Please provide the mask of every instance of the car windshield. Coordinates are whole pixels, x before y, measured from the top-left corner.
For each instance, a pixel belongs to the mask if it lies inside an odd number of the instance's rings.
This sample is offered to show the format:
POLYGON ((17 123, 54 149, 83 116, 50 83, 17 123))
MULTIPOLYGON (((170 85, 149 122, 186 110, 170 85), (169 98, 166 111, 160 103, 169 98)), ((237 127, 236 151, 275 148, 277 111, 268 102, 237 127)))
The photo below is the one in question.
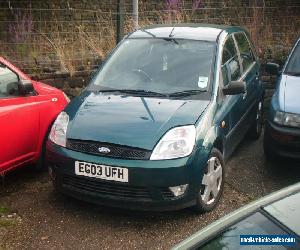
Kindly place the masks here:
POLYGON ((152 93, 168 94, 189 93, 193 94, 207 91, 209 85, 216 43, 212 42, 189 40, 168 38, 164 39, 153 38, 147 39, 126 39, 122 43, 103 66, 94 78, 92 82, 92 87, 102 90, 124 90, 128 91, 132 90, 152 93))
POLYGON ((292 55, 291 56, 286 68, 285 73, 290 75, 299 76, 300 76, 300 42, 298 42, 298 44, 295 49, 292 55))

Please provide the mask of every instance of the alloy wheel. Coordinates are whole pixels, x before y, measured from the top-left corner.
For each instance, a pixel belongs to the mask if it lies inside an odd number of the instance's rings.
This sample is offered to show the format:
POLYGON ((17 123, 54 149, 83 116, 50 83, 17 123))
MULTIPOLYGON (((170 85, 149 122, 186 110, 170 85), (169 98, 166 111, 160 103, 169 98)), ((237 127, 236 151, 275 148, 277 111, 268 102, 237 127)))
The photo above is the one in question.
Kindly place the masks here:
POLYGON ((207 205, 209 205, 213 203, 218 196, 219 193, 221 189, 222 181, 222 171, 223 173, 222 165, 220 161, 217 157, 211 157, 208 161, 207 171, 203 176, 202 181, 202 185, 203 187, 201 193, 201 198, 203 202, 207 205))

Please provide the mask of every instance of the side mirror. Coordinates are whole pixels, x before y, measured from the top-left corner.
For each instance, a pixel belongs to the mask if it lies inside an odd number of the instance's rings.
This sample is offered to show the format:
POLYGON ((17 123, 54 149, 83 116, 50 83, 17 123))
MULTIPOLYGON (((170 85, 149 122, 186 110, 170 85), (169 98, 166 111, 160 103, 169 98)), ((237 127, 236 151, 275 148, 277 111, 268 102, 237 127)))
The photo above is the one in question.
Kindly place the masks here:
POLYGON ((243 81, 231 81, 228 85, 223 88, 223 93, 226 95, 234 95, 241 94, 246 92, 246 83, 243 81))
POLYGON ((27 95, 33 92, 34 90, 34 88, 32 82, 29 80, 20 80, 19 83, 19 91, 20 95, 27 95))
POLYGON ((279 74, 279 70, 280 66, 278 64, 274 63, 267 63, 265 66, 265 71, 270 74, 273 75, 277 75, 279 74))
POLYGON ((18 82, 10 82, 12 83, 8 83, 6 87, 6 93, 11 96, 15 96, 18 95, 19 92, 18 87, 18 82))

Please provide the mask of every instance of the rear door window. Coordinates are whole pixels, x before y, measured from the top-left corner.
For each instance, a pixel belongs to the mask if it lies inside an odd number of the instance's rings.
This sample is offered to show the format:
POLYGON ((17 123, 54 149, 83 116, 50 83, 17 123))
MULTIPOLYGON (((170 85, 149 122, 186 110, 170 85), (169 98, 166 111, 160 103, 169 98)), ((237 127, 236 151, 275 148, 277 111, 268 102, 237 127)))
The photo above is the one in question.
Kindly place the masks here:
POLYGON ((256 61, 250 44, 247 38, 245 33, 241 32, 242 33, 236 33, 234 36, 237 43, 238 48, 240 53, 243 70, 243 72, 247 71, 251 66, 256 61))

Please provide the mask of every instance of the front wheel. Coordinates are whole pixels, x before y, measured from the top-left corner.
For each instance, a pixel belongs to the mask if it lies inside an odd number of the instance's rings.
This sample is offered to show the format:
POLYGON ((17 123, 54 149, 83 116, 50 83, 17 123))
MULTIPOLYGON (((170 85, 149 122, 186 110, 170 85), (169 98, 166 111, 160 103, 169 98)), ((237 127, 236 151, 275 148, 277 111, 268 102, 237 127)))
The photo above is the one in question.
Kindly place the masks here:
POLYGON ((222 194, 224 188, 225 172, 225 167, 223 157, 220 151, 214 148, 211 152, 209 159, 205 168, 203 176, 201 182, 201 186, 199 192, 197 196, 197 202, 195 208, 197 212, 206 212, 210 211, 214 209, 218 203, 222 194))
POLYGON ((47 168, 45 162, 46 147, 45 143, 43 143, 41 151, 39 158, 37 162, 34 166, 34 169, 38 172, 43 172, 47 170, 47 168))
POLYGON ((39 158, 37 162, 34 166, 34 169, 39 172, 42 172, 47 170, 46 161, 46 143, 51 130, 52 124, 51 124, 48 129, 45 135, 42 146, 39 158))

